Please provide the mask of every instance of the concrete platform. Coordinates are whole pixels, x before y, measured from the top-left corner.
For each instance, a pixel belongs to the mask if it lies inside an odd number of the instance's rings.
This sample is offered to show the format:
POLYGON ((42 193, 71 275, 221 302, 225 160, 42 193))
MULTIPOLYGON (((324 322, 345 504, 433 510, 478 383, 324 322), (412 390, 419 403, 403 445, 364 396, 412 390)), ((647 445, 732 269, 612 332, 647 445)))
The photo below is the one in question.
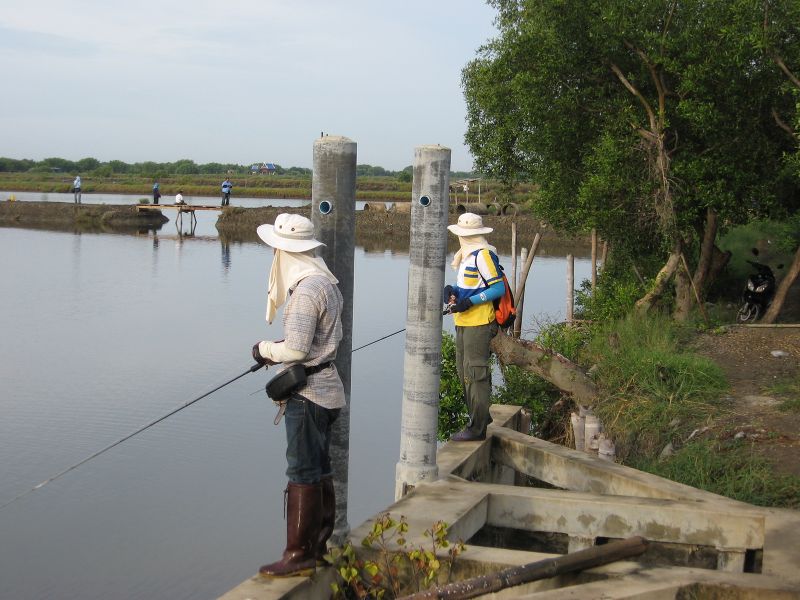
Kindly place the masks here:
MULTIPOLYGON (((551 599, 582 598, 781 598, 800 598, 800 511, 760 508, 699 490, 519 433, 520 408, 509 406, 492 406, 493 423, 484 442, 448 443, 438 452, 439 480, 419 485, 380 514, 404 515, 409 524, 408 545, 417 546, 426 543, 423 532, 439 519, 449 524, 449 540, 465 540, 467 547, 454 563, 451 575, 443 569, 442 575, 458 580, 494 572, 507 567, 522 565, 615 539, 641 535, 651 541, 647 552, 638 558, 507 589, 486 597, 551 599), (523 480, 542 487, 515 486, 513 482, 523 480)), ((319 569, 313 577, 273 581, 252 578, 222 597, 226 600, 297 598, 329 598, 333 569, 319 569)), ((370 552, 360 544, 379 514, 352 530, 350 538, 358 554, 368 557, 370 552)))

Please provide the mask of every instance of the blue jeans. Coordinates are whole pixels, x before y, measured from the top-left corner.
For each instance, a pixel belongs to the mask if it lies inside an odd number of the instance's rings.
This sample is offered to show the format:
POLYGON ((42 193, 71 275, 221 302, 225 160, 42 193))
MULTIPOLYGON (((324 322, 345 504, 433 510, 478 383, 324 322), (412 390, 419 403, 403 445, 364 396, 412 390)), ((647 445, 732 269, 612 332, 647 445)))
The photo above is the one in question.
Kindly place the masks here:
POLYGON ((341 409, 326 409, 304 398, 296 393, 287 402, 285 414, 285 424, 287 439, 286 455, 288 466, 286 473, 291 483, 313 484, 318 483, 322 477, 331 475, 332 471, 330 457, 331 427, 341 409))

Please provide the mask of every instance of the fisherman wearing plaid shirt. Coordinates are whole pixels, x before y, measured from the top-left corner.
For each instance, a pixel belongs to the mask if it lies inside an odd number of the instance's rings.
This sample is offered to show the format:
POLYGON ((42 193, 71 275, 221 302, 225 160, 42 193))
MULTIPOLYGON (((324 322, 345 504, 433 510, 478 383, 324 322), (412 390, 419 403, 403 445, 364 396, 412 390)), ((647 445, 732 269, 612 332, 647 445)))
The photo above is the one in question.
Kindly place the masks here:
POLYGON ((268 285, 267 321, 271 323, 279 307, 285 304, 283 319, 284 339, 279 341, 261 341, 252 348, 253 358, 264 364, 284 364, 284 370, 296 364, 304 365, 307 383, 285 400, 285 425, 287 437, 287 476, 289 480, 286 490, 287 545, 281 560, 261 567, 259 571, 263 577, 310 575, 327 551, 326 543, 333 531, 335 519, 335 495, 330 457, 331 426, 346 403, 343 385, 333 361, 343 335, 341 319, 343 299, 337 285, 338 281, 315 251, 322 243, 314 239, 313 225, 309 219, 295 214, 280 214, 273 225, 261 225, 257 231, 260 238, 275 249, 268 285))

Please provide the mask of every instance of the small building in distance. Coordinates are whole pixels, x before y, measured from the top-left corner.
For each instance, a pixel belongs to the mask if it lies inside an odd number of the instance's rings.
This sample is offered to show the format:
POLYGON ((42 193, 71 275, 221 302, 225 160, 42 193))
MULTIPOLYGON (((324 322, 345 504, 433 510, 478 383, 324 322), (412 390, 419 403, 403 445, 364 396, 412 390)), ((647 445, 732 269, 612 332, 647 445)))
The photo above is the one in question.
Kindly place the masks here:
POLYGON ((262 174, 271 175, 276 172, 276 167, 274 163, 265 163, 251 165, 251 174, 262 174))

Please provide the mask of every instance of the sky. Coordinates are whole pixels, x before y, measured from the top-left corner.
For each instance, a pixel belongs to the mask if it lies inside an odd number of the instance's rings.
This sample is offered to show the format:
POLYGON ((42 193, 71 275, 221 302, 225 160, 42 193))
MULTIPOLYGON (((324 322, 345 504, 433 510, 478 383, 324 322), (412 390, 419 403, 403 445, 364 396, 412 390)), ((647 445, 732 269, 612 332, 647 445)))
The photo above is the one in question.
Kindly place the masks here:
POLYGON ((464 144, 465 110, 460 71, 495 34, 495 11, 482 0, 407 0, 389 3, 378 0, 229 0, 225 1, 139 0, 118 3, 105 0, 3 0, 0 6, 0 72, 4 73, 0 102, 0 156, 38 160, 49 158, 171 162, 181 159, 227 163, 275 162, 284 167, 312 167, 314 141, 322 134, 346 136, 357 143, 357 162, 397 170, 412 164, 415 146, 437 143, 452 149, 451 169, 469 172, 474 161, 464 144))

